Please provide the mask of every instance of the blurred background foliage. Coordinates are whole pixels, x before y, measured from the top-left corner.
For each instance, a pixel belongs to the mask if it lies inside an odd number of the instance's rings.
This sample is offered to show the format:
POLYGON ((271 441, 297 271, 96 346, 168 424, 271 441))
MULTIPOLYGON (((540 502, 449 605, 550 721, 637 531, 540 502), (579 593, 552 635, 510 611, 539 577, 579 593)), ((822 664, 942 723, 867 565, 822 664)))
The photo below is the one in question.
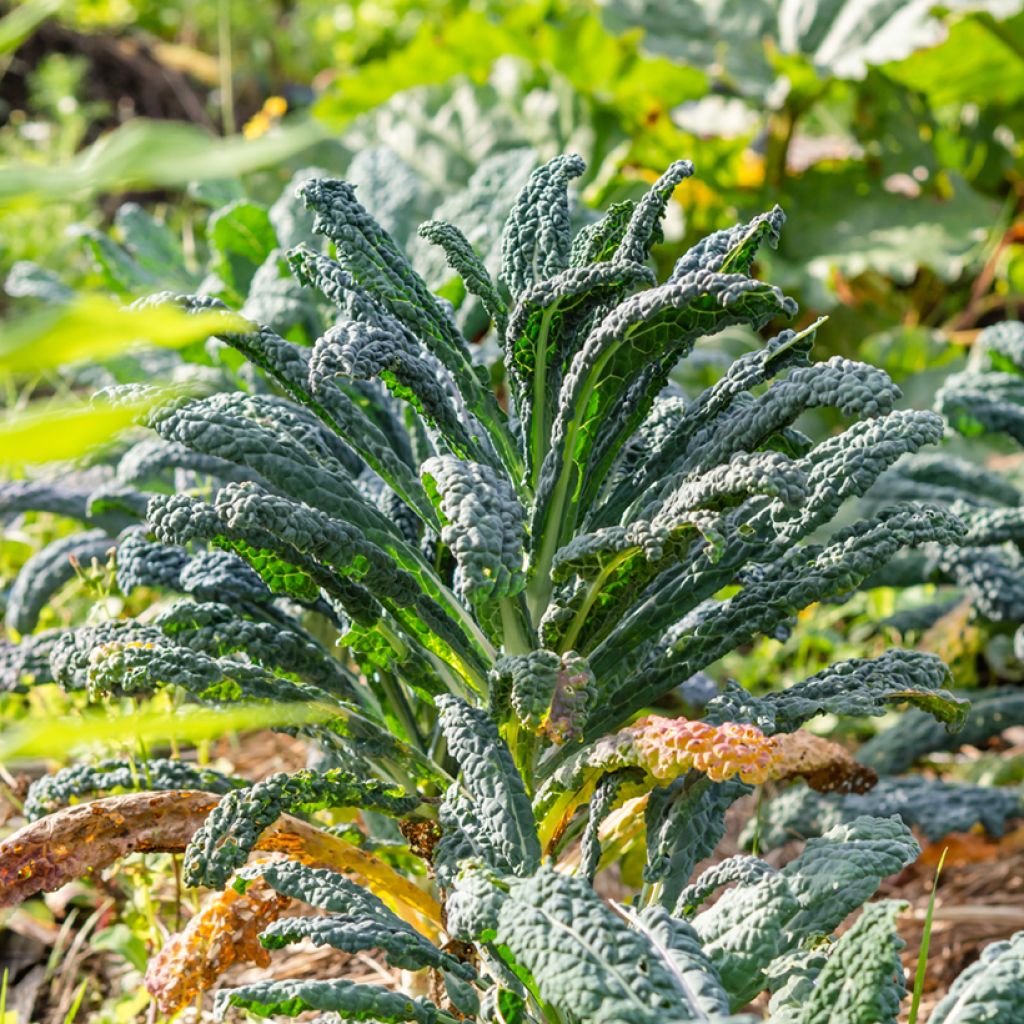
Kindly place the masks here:
MULTIPOLYGON (((0 119, 0 195, 5 200, 2 264, 38 259, 73 284, 92 283, 71 226, 108 224, 127 189, 140 190, 159 216, 196 168, 180 157, 185 137, 158 125, 118 148, 107 133, 140 117, 189 122, 207 133, 245 132, 263 150, 248 156, 242 146, 217 165, 221 174, 248 173, 246 192, 270 200, 295 168, 309 162, 343 174, 355 153, 373 144, 388 146, 442 193, 466 182, 471 168, 495 148, 529 144, 542 158, 569 146, 581 151, 591 166, 582 199, 596 206, 624 197, 679 155, 695 160, 699 177, 681 186, 664 260, 694 238, 780 201, 791 217, 780 248, 764 272, 796 294, 808 319, 825 310, 834 317, 825 343, 851 353, 865 347, 899 376, 943 360, 942 343, 1019 310, 1024 286, 1024 241, 1020 231, 1024 77, 1024 14, 1015 0, 960 0, 948 5, 851 0, 557 0, 527 4, 454 0, 379 0, 341 4, 307 0, 267 3, 125 0, 29 0, 10 11, 29 27, 1 34, 0 119), (75 154, 103 139, 88 175, 75 154), (40 165, 74 172, 39 176, 40 165)), ((201 234, 188 202, 175 207, 176 230, 201 234)), ((200 168, 202 145, 188 134, 200 168)))

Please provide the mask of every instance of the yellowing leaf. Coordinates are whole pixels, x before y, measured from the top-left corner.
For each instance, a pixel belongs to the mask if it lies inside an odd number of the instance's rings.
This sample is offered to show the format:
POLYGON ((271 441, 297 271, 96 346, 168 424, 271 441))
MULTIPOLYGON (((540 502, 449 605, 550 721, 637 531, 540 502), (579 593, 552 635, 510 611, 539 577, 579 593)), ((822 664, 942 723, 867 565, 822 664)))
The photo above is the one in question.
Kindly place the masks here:
POLYGON ((326 866, 353 876, 390 906, 396 913, 428 938, 436 938, 442 920, 441 909, 436 899, 374 854, 286 813, 257 840, 256 849, 283 853, 292 858, 314 866, 326 866))

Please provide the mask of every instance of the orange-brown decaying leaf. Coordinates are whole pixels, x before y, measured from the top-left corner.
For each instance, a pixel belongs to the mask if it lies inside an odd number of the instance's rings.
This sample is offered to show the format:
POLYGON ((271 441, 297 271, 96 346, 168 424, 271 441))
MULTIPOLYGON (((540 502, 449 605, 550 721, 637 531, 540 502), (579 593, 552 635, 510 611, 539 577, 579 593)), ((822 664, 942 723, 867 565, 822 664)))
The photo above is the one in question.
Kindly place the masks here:
POLYGON ((207 815, 220 799, 219 795, 198 791, 168 791, 115 796, 69 807, 30 823, 0 843, 0 908, 13 906, 40 892, 54 890, 91 870, 101 869, 132 852, 182 852, 207 815))
POLYGON ((210 988, 223 972, 236 963, 249 963, 265 967, 270 963, 270 954, 259 942, 258 934, 288 909, 294 900, 277 892, 261 879, 255 879, 242 894, 232 888, 211 895, 181 933, 175 934, 150 962, 146 973, 145 984, 161 1012, 170 1015, 185 1007, 204 991, 210 988))
POLYGON ((978 833, 952 833, 937 841, 923 846, 917 863, 928 867, 935 867, 945 851, 945 865, 955 866, 1007 859, 1024 850, 1024 827, 1015 830, 997 839, 978 833))
MULTIPOLYGON (((40 892, 54 890, 92 870, 100 870, 132 852, 182 852, 220 797, 203 791, 181 790, 135 793, 104 798, 63 809, 23 827, 0 844, 0 907, 13 906, 40 892)), ((317 863, 351 875, 381 897, 407 921, 432 939, 440 929, 441 912, 437 901, 373 854, 285 813, 262 835, 256 845, 257 850, 280 852, 306 863, 317 863)))

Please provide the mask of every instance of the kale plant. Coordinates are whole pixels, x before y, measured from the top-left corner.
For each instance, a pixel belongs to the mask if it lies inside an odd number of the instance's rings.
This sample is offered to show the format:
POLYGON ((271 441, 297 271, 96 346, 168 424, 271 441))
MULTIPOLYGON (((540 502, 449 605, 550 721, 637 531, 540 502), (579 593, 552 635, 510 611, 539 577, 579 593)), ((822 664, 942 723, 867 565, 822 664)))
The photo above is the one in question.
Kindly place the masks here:
MULTIPOLYGON (((504 384, 495 391, 452 315, 344 181, 310 179, 299 190, 328 246, 297 245, 286 257, 297 282, 334 304, 338 314, 310 350, 263 324, 219 339, 249 360, 269 386, 168 402, 148 418, 155 437, 130 450, 117 469, 137 498, 155 480, 142 522, 117 538, 117 583, 183 594, 148 621, 115 621, 28 640, 5 654, 10 685, 48 678, 97 695, 146 693, 167 686, 198 702, 289 701, 317 709, 317 720, 294 728, 318 742, 318 763, 250 785, 153 764, 149 788, 181 794, 181 817, 157 793, 146 796, 168 816, 148 828, 145 849, 184 849, 185 882, 222 890, 150 967, 149 986, 169 1012, 212 983, 231 956, 267 963, 265 951, 303 938, 350 951, 378 948, 395 968, 434 970, 436 990, 415 998, 347 980, 269 981, 224 992, 219 1000, 264 1014, 333 1011, 345 1019, 424 1021, 726 1021, 768 987, 776 1023, 819 1020, 894 1021, 903 992, 890 904, 870 908, 839 943, 816 946, 918 852, 901 821, 863 817, 838 823, 781 872, 752 857, 725 862, 687 884, 724 833, 724 811, 754 783, 806 772, 800 726, 818 714, 877 715, 906 702, 954 729, 965 717, 940 658, 902 649, 834 665, 788 690, 757 697, 732 684, 706 702, 700 721, 659 715, 695 674, 758 635, 783 631, 804 606, 850 592, 906 548, 958 542, 964 525, 946 508, 904 502, 830 531, 835 516, 902 456, 940 439, 943 423, 934 412, 894 410, 899 391, 882 371, 844 359, 810 361, 815 326, 776 335, 693 400, 676 391, 670 373, 701 341, 736 323, 760 329, 797 311, 789 298, 751 275, 759 245, 776 241, 784 219, 778 209, 701 241, 660 285, 647 265, 667 200, 693 167, 675 163, 638 203, 622 203, 573 236, 569 187, 583 161, 564 155, 536 170, 518 195, 501 237, 501 274, 496 282, 456 225, 434 221, 421 227, 490 316, 504 352, 504 384), (595 871, 627 847, 646 849, 642 888, 631 905, 605 904, 589 885, 595 871), (833 406, 853 423, 816 445, 793 425, 804 410, 833 406), (317 828, 293 815, 334 808, 359 808, 367 831, 317 828), (396 843, 418 854, 431 882, 414 885, 396 843), (296 900, 328 912, 321 916, 279 917, 296 900), (740 882, 708 910, 699 907, 719 886, 740 882), (187 490, 167 485, 170 470, 190 474, 187 490)), ((49 814, 0 846, 8 903, 83 869, 81 846, 62 833, 141 813, 132 793, 49 814)), ((120 766, 107 764, 47 783, 29 803, 41 812, 70 797, 133 787, 120 766)), ((999 952, 974 991, 988 1000, 1004 981, 999 952)), ((94 867, 125 851, 121 839, 89 845, 94 867)), ((217 298, 162 294, 148 299, 210 309, 217 298)))
MULTIPOLYGON (((1014 646, 1024 652, 1024 571, 1020 547, 1024 537, 1023 494, 1011 474, 979 465, 985 453, 979 441, 972 446, 980 457, 969 461, 946 454, 908 458, 880 480, 876 490, 886 497, 892 495, 944 505, 954 510, 968 528, 960 546, 926 549, 916 556, 900 558, 888 572, 899 583, 926 581, 953 588, 956 595, 968 597, 975 615, 997 631, 1015 633, 1014 646)), ((965 370, 950 376, 936 395, 935 409, 942 415, 950 431, 971 439, 989 436, 1006 438, 1016 446, 1024 443, 1024 324, 1007 322, 988 327, 978 334, 965 370)))
POLYGON ((1001 836, 1011 822, 1024 817, 1024 794, 1019 786, 978 785, 904 773, 929 756, 958 750, 965 745, 982 747, 1009 727, 1024 723, 1024 695, 1019 686, 1019 661, 1024 659, 1024 570, 1020 546, 1024 538, 1024 497, 1012 474, 984 466, 982 437, 1002 434, 1018 444, 1024 443, 1024 324, 1006 322, 980 331, 964 371, 949 376, 936 396, 935 409, 943 416, 949 433, 967 437, 972 461, 948 452, 909 455, 881 477, 866 497, 866 507, 894 499, 928 502, 950 508, 966 525, 965 535, 956 545, 930 544, 902 554, 865 583, 904 586, 928 583, 938 588, 934 601, 898 612, 879 625, 906 636, 917 636, 932 627, 958 632, 971 624, 983 630, 987 681, 998 684, 974 690, 964 726, 954 734, 936 726, 933 718, 913 709, 858 748, 857 759, 882 777, 878 785, 863 793, 819 793, 798 784, 762 805, 757 822, 748 824, 743 840, 764 849, 790 840, 820 836, 832 825, 864 815, 897 815, 933 842, 952 832, 982 828, 990 835, 1001 836))

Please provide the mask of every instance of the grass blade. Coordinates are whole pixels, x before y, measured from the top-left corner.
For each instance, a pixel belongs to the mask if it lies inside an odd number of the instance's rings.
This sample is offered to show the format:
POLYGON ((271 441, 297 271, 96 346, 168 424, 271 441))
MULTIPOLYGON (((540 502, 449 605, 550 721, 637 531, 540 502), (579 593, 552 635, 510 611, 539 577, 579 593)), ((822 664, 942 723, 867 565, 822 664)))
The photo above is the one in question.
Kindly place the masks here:
POLYGON ((153 708, 118 717, 104 712, 33 721, 19 725, 0 735, 0 761, 52 757, 55 750, 69 753, 93 747, 107 748, 112 745, 145 743, 148 748, 175 740, 179 742, 195 743, 218 737, 225 733, 310 724, 327 720, 338 712, 312 704, 278 704, 245 705, 227 708, 197 707, 179 708, 170 716, 165 709, 153 708))
POLYGON ((67 1013, 64 1018, 63 1024, 71 1024, 77 1014, 83 1000, 86 989, 88 983, 88 979, 83 979, 76 992, 67 1013))
POLYGON ((919 1013, 925 978, 932 926, 935 901, 940 876, 945 858, 948 851, 948 846, 942 853, 935 874, 931 893, 925 919, 921 945, 918 958, 912 1000, 908 1018, 908 1024, 916 1024, 919 1013))

